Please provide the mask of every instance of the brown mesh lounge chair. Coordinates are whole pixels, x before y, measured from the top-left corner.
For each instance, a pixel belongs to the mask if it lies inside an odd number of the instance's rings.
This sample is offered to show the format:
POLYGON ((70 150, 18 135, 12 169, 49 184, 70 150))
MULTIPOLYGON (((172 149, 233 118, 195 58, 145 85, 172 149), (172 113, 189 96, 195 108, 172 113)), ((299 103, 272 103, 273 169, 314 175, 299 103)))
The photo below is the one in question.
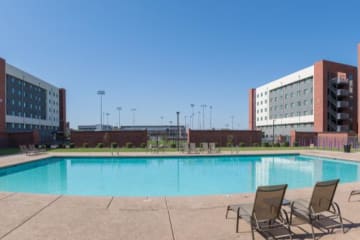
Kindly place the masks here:
POLYGON ((351 197, 355 195, 360 195, 360 189, 356 190, 352 190, 348 198, 348 201, 350 201, 351 197))
POLYGON ((292 239, 292 235, 291 233, 288 219, 281 214, 281 208, 287 186, 288 185, 275 185, 271 186, 262 186, 258 187, 256 194, 254 203, 246 204, 231 205, 227 206, 226 215, 226 219, 228 216, 228 212, 233 210, 236 214, 236 232, 238 232, 239 220, 240 218, 243 219, 250 224, 251 227, 252 239, 254 239, 254 230, 258 231, 258 232, 264 236, 275 238, 280 238, 284 237, 292 239))
POLYGON ((343 222, 340 210, 339 205, 335 202, 333 200, 337 186, 339 182, 339 179, 334 180, 326 181, 316 183, 311 197, 310 201, 302 199, 296 200, 292 202, 291 207, 290 219, 290 223, 293 223, 293 214, 311 225, 313 239, 315 239, 314 226, 322 231, 327 229, 327 232, 333 231, 335 227, 341 227, 343 232, 344 232, 343 222), (338 218, 339 222, 335 220, 338 218))

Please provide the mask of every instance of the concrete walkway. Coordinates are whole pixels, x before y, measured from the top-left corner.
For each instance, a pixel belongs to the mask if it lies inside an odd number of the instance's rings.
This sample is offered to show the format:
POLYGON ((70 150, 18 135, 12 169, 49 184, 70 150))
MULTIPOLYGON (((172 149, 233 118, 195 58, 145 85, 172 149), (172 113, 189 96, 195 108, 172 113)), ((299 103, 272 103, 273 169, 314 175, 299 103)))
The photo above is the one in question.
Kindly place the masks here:
MULTIPOLYGON (((185 197, 153 197, 149 198, 143 197, 136 198, 122 197, 88 197, 15 193, 8 193, 2 192, 0 196, 1 219, 0 224, 0 239, 8 240, 29 239, 49 240, 54 239, 109 239, 134 240, 139 239, 170 240, 251 239, 250 228, 245 222, 240 221, 240 233, 235 233, 235 221, 233 214, 229 219, 225 219, 225 209, 228 204, 236 203, 253 202, 254 194, 185 197)), ((344 234, 338 229, 332 234, 321 235, 317 230, 318 236, 322 239, 359 239, 360 231, 360 196, 355 196, 351 202, 347 202, 348 193, 353 189, 360 188, 360 183, 352 183, 350 184, 340 184, 336 194, 335 199, 340 205, 346 225, 346 233, 344 234)), ((48 154, 41 156, 34 156, 30 157, 19 155, 2 158, 0 160, 2 166, 49 156, 48 154)), ((306 154, 317 155, 324 155, 352 160, 360 159, 360 154, 356 153, 351 154, 314 151, 307 151, 306 154)), ((310 197, 312 188, 297 190, 288 190, 285 197, 289 199, 295 199, 301 197, 310 197)), ((309 226, 305 224, 301 226, 305 231, 296 228, 292 229, 296 234, 294 239, 311 239, 309 226)), ((262 239, 261 235, 256 235, 256 239, 262 239)))

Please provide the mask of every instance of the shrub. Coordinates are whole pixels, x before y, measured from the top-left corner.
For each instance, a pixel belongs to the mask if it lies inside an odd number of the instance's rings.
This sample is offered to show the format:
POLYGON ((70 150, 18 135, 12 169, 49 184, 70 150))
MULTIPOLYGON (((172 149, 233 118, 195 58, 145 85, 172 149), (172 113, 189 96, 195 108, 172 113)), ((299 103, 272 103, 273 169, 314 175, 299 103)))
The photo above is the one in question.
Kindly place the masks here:
POLYGON ((241 142, 239 143, 239 147, 245 147, 245 143, 241 142))
POLYGON ((170 146, 172 148, 176 148, 176 144, 175 143, 171 143, 170 146))
POLYGON ((126 148, 132 148, 133 146, 132 142, 127 142, 125 145, 126 148))
POLYGON ((289 142, 285 142, 281 143, 281 146, 284 147, 289 147, 289 142))
POLYGON ((227 142, 226 146, 227 144, 227 147, 232 147, 233 146, 232 142, 227 142))
POLYGON ((141 143, 140 147, 142 148, 146 148, 147 144, 145 143, 141 143))
POLYGON ((104 144, 102 143, 97 143, 96 148, 103 148, 104 146, 104 144))
POLYGON ((299 144, 296 140, 293 145, 295 146, 293 147, 298 147, 299 145, 299 144))
POLYGON ((260 145, 257 143, 253 143, 254 148, 255 147, 258 147, 260 145))
POLYGON ((111 143, 111 148, 117 148, 118 147, 118 143, 114 142, 111 143))
POLYGON ((69 144, 70 148, 75 148, 75 143, 72 142, 69 144))
POLYGON ((267 142, 263 142, 262 145, 262 147, 269 147, 269 143, 267 142))
POLYGON ((85 142, 82 144, 83 148, 88 148, 89 146, 90 145, 86 142, 85 142))
POLYGON ((280 142, 279 144, 278 142, 274 144, 274 147, 280 147, 280 142))

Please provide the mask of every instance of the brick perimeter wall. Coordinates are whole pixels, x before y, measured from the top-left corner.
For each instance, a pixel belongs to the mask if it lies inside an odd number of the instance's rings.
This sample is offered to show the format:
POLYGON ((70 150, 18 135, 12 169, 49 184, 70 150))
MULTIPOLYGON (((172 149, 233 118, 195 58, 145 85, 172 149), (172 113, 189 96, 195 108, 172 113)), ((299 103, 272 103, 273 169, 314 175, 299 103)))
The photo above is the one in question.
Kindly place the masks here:
POLYGON ((4 148, 8 147, 8 134, 3 132, 1 133, 0 134, 0 148, 4 148))
POLYGON ((20 132, 12 133, 8 133, 8 147, 17 147, 20 145, 39 144, 40 142, 40 135, 38 131, 36 130, 28 132, 20 132))
POLYGON ((314 144, 316 141, 318 134, 317 132, 301 132, 293 130, 290 133, 290 145, 293 146, 296 141, 300 146, 309 146, 310 144, 314 144))
POLYGON ((95 147, 99 143, 104 143, 105 147, 109 147, 112 142, 116 142, 119 147, 124 147, 127 142, 131 142, 134 147, 140 147, 143 143, 147 144, 147 131, 146 130, 142 131, 95 131, 97 132, 91 131, 71 131, 71 140, 75 145, 77 147, 82 147, 84 143, 88 143, 88 147, 95 147))
POLYGON ((243 143, 247 146, 253 146, 254 143, 261 144, 262 131, 242 130, 194 130, 188 129, 188 143, 192 142, 199 146, 203 142, 215 142, 217 146, 226 146, 228 141, 229 136, 232 136, 233 140, 233 145, 239 145, 239 143, 243 143))
POLYGON ((356 135, 347 133, 324 132, 316 133, 318 132, 297 132, 293 130, 292 132, 291 130, 291 146, 293 146, 295 141, 298 142, 299 146, 309 146, 310 144, 314 144, 315 146, 324 147, 337 148, 341 149, 345 143, 346 144, 347 144, 352 142, 352 138, 356 135))

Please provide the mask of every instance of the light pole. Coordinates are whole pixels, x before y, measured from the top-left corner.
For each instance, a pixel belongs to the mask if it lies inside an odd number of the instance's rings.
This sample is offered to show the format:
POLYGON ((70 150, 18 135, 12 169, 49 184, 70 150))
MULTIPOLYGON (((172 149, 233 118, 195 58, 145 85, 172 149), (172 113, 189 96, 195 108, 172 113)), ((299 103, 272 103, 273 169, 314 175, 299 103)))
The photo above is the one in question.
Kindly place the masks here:
POLYGON ((120 113, 122 109, 122 107, 118 107, 115 109, 117 109, 119 113, 118 117, 119 119, 118 118, 119 124, 118 122, 119 127, 118 125, 120 131, 121 124, 120 120, 121 122, 121 117, 120 113))
POLYGON ((201 114, 199 110, 198 113, 198 128, 201 129, 201 115, 199 114, 201 114))
POLYGON ((177 118, 177 148, 179 152, 180 150, 180 141, 179 143, 180 139, 180 128, 179 123, 180 119, 179 121, 180 112, 178 111, 176 112, 177 118))
POLYGON ((190 122, 191 128, 195 127, 192 125, 194 125, 193 123, 194 117, 194 108, 195 104, 190 104, 190 105, 192 109, 192 113, 191 124, 190 122))
POLYGON ((205 129, 205 108, 208 106, 206 104, 202 104, 200 107, 202 108, 202 129, 205 129))
POLYGON ((132 113, 132 124, 134 127, 135 123, 135 114, 136 108, 133 108, 131 109, 132 113))
POLYGON ((212 110, 213 106, 210 105, 209 107, 210 111, 209 116, 210 114, 210 123, 209 126, 210 124, 210 129, 212 129, 212 110))
POLYGON ((107 121, 107 125, 109 125, 109 117, 110 113, 106 113, 107 121))
POLYGON ((160 116, 161 121, 161 125, 163 125, 164 116, 160 116))
POLYGON ((273 125, 272 123, 273 131, 273 147, 275 143, 275 127, 274 129, 275 125, 274 127, 275 123, 275 119, 273 119, 273 125))
POLYGON ((232 120, 231 125, 233 127, 231 127, 233 131, 234 127, 234 116, 232 114, 231 119, 232 120))
POLYGON ((184 117, 185 127, 186 129, 187 127, 187 117, 189 117, 185 115, 184 117))
POLYGON ((174 143, 174 137, 172 135, 172 131, 173 133, 172 129, 172 125, 173 121, 170 120, 169 123, 169 135, 171 139, 172 137, 174 143))
POLYGON ((101 131, 103 127, 102 118, 102 96, 105 95, 105 91, 103 90, 98 90, 97 93, 100 97, 100 129, 101 131))

